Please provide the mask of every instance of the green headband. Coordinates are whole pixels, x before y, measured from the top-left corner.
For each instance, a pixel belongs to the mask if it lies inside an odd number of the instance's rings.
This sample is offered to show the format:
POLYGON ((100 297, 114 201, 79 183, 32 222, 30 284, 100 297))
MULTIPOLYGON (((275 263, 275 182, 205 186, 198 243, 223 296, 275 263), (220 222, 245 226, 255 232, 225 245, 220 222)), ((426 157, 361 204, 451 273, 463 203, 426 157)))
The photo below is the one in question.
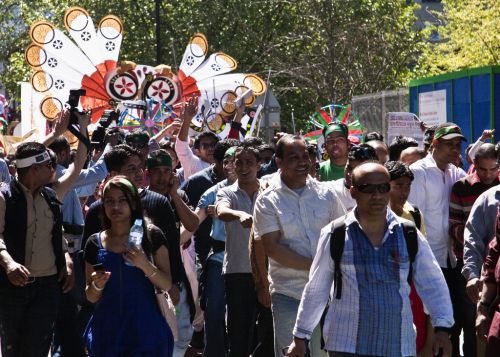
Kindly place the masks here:
POLYGON ((172 158, 167 154, 160 154, 153 156, 155 157, 149 156, 146 160, 146 165, 147 169, 150 169, 155 168, 161 166, 166 166, 170 168, 172 168, 172 158))
POLYGON ((114 177, 109 180, 108 180, 103 189, 103 194, 104 196, 104 192, 107 190, 111 183, 121 183, 127 187, 131 192, 131 193, 135 194, 137 192, 135 187, 128 179, 121 177, 114 177))
POLYGON ((233 146, 235 147, 232 147, 226 150, 225 155, 224 153, 224 158, 229 157, 234 157, 235 155, 236 149, 237 147, 233 146))
POLYGON ((346 125, 340 122, 336 121, 335 121, 328 124, 323 127, 323 137, 325 138, 332 133, 337 132, 341 134, 345 137, 347 138, 348 136, 348 129, 346 125))

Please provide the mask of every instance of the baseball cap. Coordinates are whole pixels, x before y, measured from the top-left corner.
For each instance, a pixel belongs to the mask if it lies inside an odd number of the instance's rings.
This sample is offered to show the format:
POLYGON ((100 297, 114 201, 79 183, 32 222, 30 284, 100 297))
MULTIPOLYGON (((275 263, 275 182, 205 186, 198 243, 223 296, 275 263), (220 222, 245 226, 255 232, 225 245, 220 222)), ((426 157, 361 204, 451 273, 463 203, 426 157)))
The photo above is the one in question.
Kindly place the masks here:
POLYGON ((434 139, 441 139, 448 140, 453 139, 459 137, 464 141, 468 141, 467 140, 463 135, 459 126, 453 123, 446 123, 439 125, 436 129, 434 135, 434 139))
POLYGON ((334 121, 324 126, 322 130, 323 134, 324 139, 325 138, 332 133, 337 132, 341 134, 345 137, 347 138, 348 136, 348 130, 347 125, 338 121, 334 121))

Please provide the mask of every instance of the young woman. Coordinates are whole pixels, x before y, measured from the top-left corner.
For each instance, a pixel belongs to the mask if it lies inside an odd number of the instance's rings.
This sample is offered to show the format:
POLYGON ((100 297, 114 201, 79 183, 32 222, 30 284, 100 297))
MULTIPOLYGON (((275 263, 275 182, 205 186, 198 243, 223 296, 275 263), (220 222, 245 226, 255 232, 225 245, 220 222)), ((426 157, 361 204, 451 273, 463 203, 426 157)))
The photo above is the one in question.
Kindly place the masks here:
POLYGON ((123 176, 116 176, 107 182, 102 192, 103 208, 102 217, 104 230, 89 237, 85 247, 86 275, 86 295, 88 300, 96 304, 95 309, 84 335, 88 352, 91 357, 132 356, 171 357, 173 348, 173 339, 171 331, 160 311, 155 295, 155 288, 168 291, 171 286, 170 266, 168 252, 162 232, 155 226, 143 223, 144 234, 141 247, 128 247, 128 237, 130 229, 136 219, 144 219, 137 188, 123 176))

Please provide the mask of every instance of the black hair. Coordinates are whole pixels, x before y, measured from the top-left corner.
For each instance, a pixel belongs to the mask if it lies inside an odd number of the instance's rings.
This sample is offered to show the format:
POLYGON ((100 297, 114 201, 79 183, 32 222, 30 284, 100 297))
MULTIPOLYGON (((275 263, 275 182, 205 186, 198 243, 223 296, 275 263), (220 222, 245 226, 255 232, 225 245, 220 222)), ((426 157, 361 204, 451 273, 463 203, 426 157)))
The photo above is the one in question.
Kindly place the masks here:
POLYGON ((418 143, 414 138, 406 136, 401 136, 401 135, 395 137, 389 146, 389 160, 394 161, 400 160, 399 159, 402 151, 409 147, 418 147, 418 143))
POLYGON ((58 154, 64 151, 70 150, 70 145, 68 141, 65 137, 61 135, 62 136, 57 137, 48 147, 49 148, 57 154, 58 154))
POLYGON ((348 153, 348 160, 353 161, 362 161, 360 162, 369 161, 378 161, 378 158, 375 149, 371 146, 367 144, 362 144, 360 145, 352 145, 348 153))
POLYGON ((390 180, 392 181, 403 177, 408 177, 413 182, 414 176, 412 172, 407 165, 399 161, 389 161, 384 164, 385 167, 388 171, 390 176, 390 180))
POLYGON ((259 152, 268 151, 273 151, 271 152, 275 153, 275 148, 272 146, 268 144, 261 144, 263 145, 259 145, 258 148, 259 152))
POLYGON ((258 148, 263 145, 264 145, 264 140, 258 137, 248 137, 250 138, 245 138, 242 143, 244 142, 247 146, 252 146, 256 148, 258 148))
POLYGON ((495 149, 495 145, 488 143, 483 143, 476 152, 474 158, 474 162, 477 163, 479 159, 497 159, 497 152, 495 149))
POLYGON ((384 139, 384 136, 378 132, 370 132, 365 135, 365 139, 364 141, 365 143, 373 140, 382 141, 383 143, 384 139))
POLYGON ((318 152, 318 150, 317 145, 313 144, 307 144, 307 148, 309 155, 317 156, 318 152))
POLYGON ((278 141, 276 145, 276 149, 275 156, 278 158, 283 159, 284 153, 284 148, 286 144, 291 143, 292 143, 297 140, 302 141, 307 147, 307 144, 304 139, 303 136, 299 135, 286 134, 281 137, 278 141))
POLYGON ((240 142, 239 140, 235 139, 225 139, 218 142, 217 143, 214 149, 214 154, 213 152, 214 160, 218 162, 218 163, 222 163, 224 159, 225 152, 230 148, 235 146, 239 146, 240 142))
POLYGON ((200 143, 201 139, 206 138, 210 138, 214 139, 216 143, 219 142, 219 137, 215 134, 214 133, 209 131, 205 131, 197 135, 194 140, 194 144, 193 145, 195 149, 199 149, 200 147, 200 143))
POLYGON ((147 132, 146 132, 141 129, 136 129, 133 131, 128 133, 125 137, 125 142, 128 143, 132 143, 136 141, 143 141, 148 142, 150 138, 147 132))
POLYGON ((140 152, 136 149, 129 146, 125 144, 115 145, 111 151, 107 152, 104 156, 104 161, 106 165, 108 172, 115 171, 119 172, 129 159, 134 156, 141 158, 140 152))
POLYGON ((243 140, 245 141, 239 143, 241 144, 237 146, 235 152, 235 157, 236 155, 236 154, 242 151, 248 151, 254 155, 256 159, 257 162, 259 162, 260 158, 259 151, 258 149, 252 142, 243 140))

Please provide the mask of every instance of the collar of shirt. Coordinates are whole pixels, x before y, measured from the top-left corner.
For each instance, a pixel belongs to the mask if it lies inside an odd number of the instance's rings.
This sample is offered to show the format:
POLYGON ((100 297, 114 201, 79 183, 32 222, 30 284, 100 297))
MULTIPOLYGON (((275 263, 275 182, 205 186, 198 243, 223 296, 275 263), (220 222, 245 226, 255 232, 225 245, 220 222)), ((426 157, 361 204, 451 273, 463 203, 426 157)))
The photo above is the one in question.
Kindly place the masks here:
MULTIPOLYGON (((297 193, 286 185, 282 179, 280 175, 279 178, 279 179, 274 180, 275 182, 274 186, 277 190, 281 190, 281 189, 290 191, 297 195, 297 193)), ((306 188, 304 189, 310 189, 313 187, 314 183, 315 180, 313 179, 308 175, 306 179, 306 183, 304 187, 306 188)))
MULTIPOLYGON (((394 232, 394 227, 399 224, 399 222, 395 213, 391 211, 389 207, 387 207, 386 212, 386 216, 387 228, 385 232, 382 240, 382 244, 387 240, 388 236, 394 232)), ((353 224, 358 224, 359 229, 363 231, 363 229, 356 217, 357 207, 356 205, 346 216, 345 223, 347 227, 353 224)))

